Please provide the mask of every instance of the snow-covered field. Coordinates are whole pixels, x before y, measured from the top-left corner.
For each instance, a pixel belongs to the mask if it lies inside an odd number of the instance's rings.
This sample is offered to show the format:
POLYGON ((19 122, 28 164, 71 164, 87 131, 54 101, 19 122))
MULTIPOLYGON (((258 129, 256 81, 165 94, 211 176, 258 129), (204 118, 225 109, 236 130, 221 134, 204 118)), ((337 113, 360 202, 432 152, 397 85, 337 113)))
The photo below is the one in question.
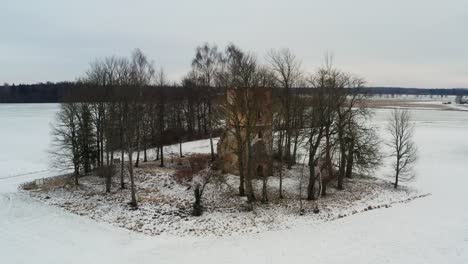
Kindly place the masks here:
POLYGON ((58 172, 50 170, 47 151, 50 144, 49 133, 50 135, 50 125, 58 108, 58 104, 0 104, 0 192, 11 191, 15 191, 18 184, 28 179, 40 178, 54 175, 58 172))
POLYGON ((461 111, 468 111, 468 105, 464 104, 456 104, 454 96, 443 97, 437 96, 432 97, 430 96, 397 96, 393 98, 391 97, 382 97, 374 96, 368 101, 367 105, 374 108, 379 108, 388 109, 397 107, 402 108, 408 108, 422 110, 437 110, 454 111, 452 110, 461 111))
MULTIPOLYGON (((10 176, 48 169, 47 156, 44 152, 48 145, 49 138, 48 131, 56 105, 0 105, 0 145, 2 149, 0 156, 0 263, 183 263, 187 262, 202 263, 341 263, 468 263, 468 193, 466 189, 468 182, 468 113, 459 111, 413 110, 414 117, 417 122, 415 138, 419 148, 419 161, 417 165, 418 178, 414 185, 423 192, 431 192, 431 196, 382 210, 374 210, 329 222, 317 224, 305 222, 291 229, 233 236, 227 238, 205 237, 169 237, 148 236, 94 221, 36 201, 21 193, 14 191, 19 183, 36 177, 41 178, 54 173, 46 171, 39 173, 15 177, 10 176)), ((375 120, 376 124, 382 124, 389 110, 377 110, 375 120)), ((384 175, 390 172, 384 168, 379 173, 384 175)))

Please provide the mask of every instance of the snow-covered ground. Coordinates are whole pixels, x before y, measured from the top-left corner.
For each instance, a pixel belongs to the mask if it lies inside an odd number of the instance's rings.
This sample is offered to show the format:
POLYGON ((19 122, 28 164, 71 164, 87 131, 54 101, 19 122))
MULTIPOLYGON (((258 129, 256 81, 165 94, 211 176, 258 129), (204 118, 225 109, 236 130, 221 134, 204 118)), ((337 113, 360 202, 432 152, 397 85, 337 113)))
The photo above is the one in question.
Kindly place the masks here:
POLYGON ((452 110, 461 111, 468 111, 468 105, 458 104, 455 103, 455 97, 451 96, 442 98, 439 96, 429 97, 431 96, 422 96, 418 97, 412 96, 398 96, 393 98, 389 97, 371 97, 367 104, 370 107, 387 109, 399 107, 400 108, 408 108, 420 110, 439 110, 454 111, 452 110))
MULTIPOLYGON (((72 214, 36 201, 14 190, 19 183, 36 177, 40 178, 51 174, 44 172, 16 177, 10 176, 43 170, 47 170, 47 155, 43 152, 49 143, 48 124, 53 118, 54 105, 0 105, 0 141, 1 151, 0 184, 0 258, 2 263, 181 263, 189 262, 200 263, 365 263, 468 263, 468 180, 468 116, 466 112, 450 111, 414 110, 414 117, 417 122, 415 138, 419 148, 419 161, 417 165, 418 180, 413 184, 424 192, 432 192, 431 196, 382 210, 374 210, 318 225, 314 223, 304 223, 288 230, 274 231, 223 238, 190 237, 186 238, 149 236, 125 230, 72 214)), ((388 110, 378 110, 375 119, 377 124, 382 124, 388 114, 388 110)), ((383 169, 379 172, 383 175, 390 172, 383 169)))
POLYGON ((18 184, 29 179, 40 178, 55 175, 58 173, 50 169, 47 151, 50 145, 50 125, 58 108, 58 104, 0 104, 0 192, 10 191, 11 192, 15 191, 18 184))
MULTIPOLYGON (((119 178, 114 176, 111 194, 104 193, 105 180, 95 175, 91 175, 80 178, 80 186, 75 188, 69 175, 60 176, 46 179, 44 185, 27 184, 28 194, 50 205, 54 205, 76 214, 86 216, 101 222, 106 222, 117 226, 151 235, 206 236, 212 235, 216 236, 235 235, 293 228, 299 224, 318 224, 374 209, 385 208, 429 195, 419 193, 416 189, 403 186, 395 190, 391 182, 371 177, 357 176, 351 179, 345 179, 345 191, 338 191, 330 185, 326 195, 318 201, 306 201, 305 189, 308 183, 308 168, 298 165, 284 172, 282 185, 284 199, 278 199, 279 187, 279 175, 269 177, 267 190, 269 199, 267 204, 255 203, 253 211, 246 211, 245 200, 238 196, 239 177, 232 175, 219 175, 218 179, 207 185, 203 193, 204 215, 197 217, 191 216, 194 197, 190 182, 177 180, 173 167, 177 166, 177 161, 171 164, 169 158, 165 168, 159 168, 159 162, 142 163, 139 167, 134 169, 139 206, 138 210, 131 210, 128 205, 130 198, 130 189, 120 190, 119 178), (301 209, 299 200, 300 192, 301 175, 303 176, 302 187, 302 208, 303 216, 299 216, 301 209), (317 207, 321 210, 318 214, 312 212, 317 207)), ((262 179, 253 179, 253 185, 256 196, 261 198, 262 179)))

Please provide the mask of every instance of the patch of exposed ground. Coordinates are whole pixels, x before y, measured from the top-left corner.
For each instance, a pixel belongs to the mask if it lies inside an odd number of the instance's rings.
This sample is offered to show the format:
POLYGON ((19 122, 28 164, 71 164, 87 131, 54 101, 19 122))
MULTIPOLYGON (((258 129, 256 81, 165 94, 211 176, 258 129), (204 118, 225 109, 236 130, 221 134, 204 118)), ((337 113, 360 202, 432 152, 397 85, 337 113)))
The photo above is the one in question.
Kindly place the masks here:
POLYGON ((424 107, 425 108, 437 110, 451 110, 450 108, 445 105, 441 103, 436 103, 428 102, 424 104, 421 104, 421 101, 401 100, 379 99, 372 99, 374 100, 370 100, 365 104, 369 107, 374 108, 385 108, 394 107, 415 108, 420 108, 424 107))
POLYGON ((385 109, 398 107, 401 108, 410 108, 424 110, 438 110, 453 111, 457 111, 468 110, 464 108, 463 109, 463 105, 456 105, 453 103, 448 104, 444 101, 416 99, 400 99, 396 98, 392 99, 378 98, 374 98, 366 101, 365 106, 371 108, 380 108, 385 109))

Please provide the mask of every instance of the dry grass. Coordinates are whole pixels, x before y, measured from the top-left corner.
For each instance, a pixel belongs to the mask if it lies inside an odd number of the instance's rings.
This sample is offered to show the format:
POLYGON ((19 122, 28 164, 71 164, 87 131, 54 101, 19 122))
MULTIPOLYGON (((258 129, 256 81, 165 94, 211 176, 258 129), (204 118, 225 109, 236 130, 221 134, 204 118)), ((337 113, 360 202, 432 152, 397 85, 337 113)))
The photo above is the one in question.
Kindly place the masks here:
POLYGON ((54 190, 61 187, 72 186, 74 186, 74 183, 72 177, 68 176, 59 176, 57 177, 49 178, 44 181, 44 182, 45 183, 40 186, 37 188, 43 191, 49 191, 54 190))
POLYGON ((178 184, 183 183, 190 182, 195 174, 206 168, 210 165, 211 159, 211 154, 192 154, 185 158, 179 160, 177 164, 181 166, 176 166, 176 170, 174 174, 174 178, 178 184))
POLYGON ((37 183, 42 179, 34 180, 36 181, 27 182, 21 185, 21 189, 30 191, 33 190, 45 192, 51 191, 55 190, 59 188, 67 187, 67 188, 75 186, 73 178, 69 175, 61 175, 59 176, 43 179, 42 178, 43 182, 39 184, 37 183))
POLYGON ((28 182, 21 185, 21 188, 24 190, 30 191, 31 190, 36 190, 38 187, 35 182, 36 181, 31 181, 33 182, 28 182))
POLYGON ((385 108, 394 107, 417 108, 429 108, 437 110, 454 110, 447 106, 435 101, 433 103, 430 101, 426 101, 428 102, 424 104, 420 103, 425 101, 417 100, 408 100, 386 99, 373 99, 371 100, 367 100, 365 106, 371 108, 385 108))

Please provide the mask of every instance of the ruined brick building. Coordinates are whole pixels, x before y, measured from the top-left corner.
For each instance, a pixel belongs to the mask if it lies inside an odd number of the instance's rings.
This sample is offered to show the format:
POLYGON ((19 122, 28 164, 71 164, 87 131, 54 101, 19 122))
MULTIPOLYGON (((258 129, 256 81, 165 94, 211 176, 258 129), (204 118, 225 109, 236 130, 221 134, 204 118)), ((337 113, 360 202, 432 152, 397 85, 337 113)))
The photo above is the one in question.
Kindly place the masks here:
MULTIPOLYGON (((253 176, 257 177, 261 177, 265 175, 272 175, 273 136, 272 127, 273 116, 272 111, 273 104, 272 99, 272 88, 253 88, 243 89, 229 88, 226 93, 227 104, 234 103, 236 96, 242 96, 246 97, 254 103, 255 107, 254 119, 250 122, 251 140, 251 151, 253 176)), ((228 120, 226 123, 226 128, 218 143, 218 163, 222 172, 239 175, 239 167, 238 156, 236 153, 238 141, 235 136, 234 131, 234 124, 228 120)), ((245 140, 246 118, 241 111, 235 114, 239 116, 238 120, 241 120, 240 125, 242 131, 243 141, 248 142, 245 140)), ((249 154, 245 145, 244 157, 247 158, 249 154)), ((244 159, 245 167, 248 162, 244 159)))

